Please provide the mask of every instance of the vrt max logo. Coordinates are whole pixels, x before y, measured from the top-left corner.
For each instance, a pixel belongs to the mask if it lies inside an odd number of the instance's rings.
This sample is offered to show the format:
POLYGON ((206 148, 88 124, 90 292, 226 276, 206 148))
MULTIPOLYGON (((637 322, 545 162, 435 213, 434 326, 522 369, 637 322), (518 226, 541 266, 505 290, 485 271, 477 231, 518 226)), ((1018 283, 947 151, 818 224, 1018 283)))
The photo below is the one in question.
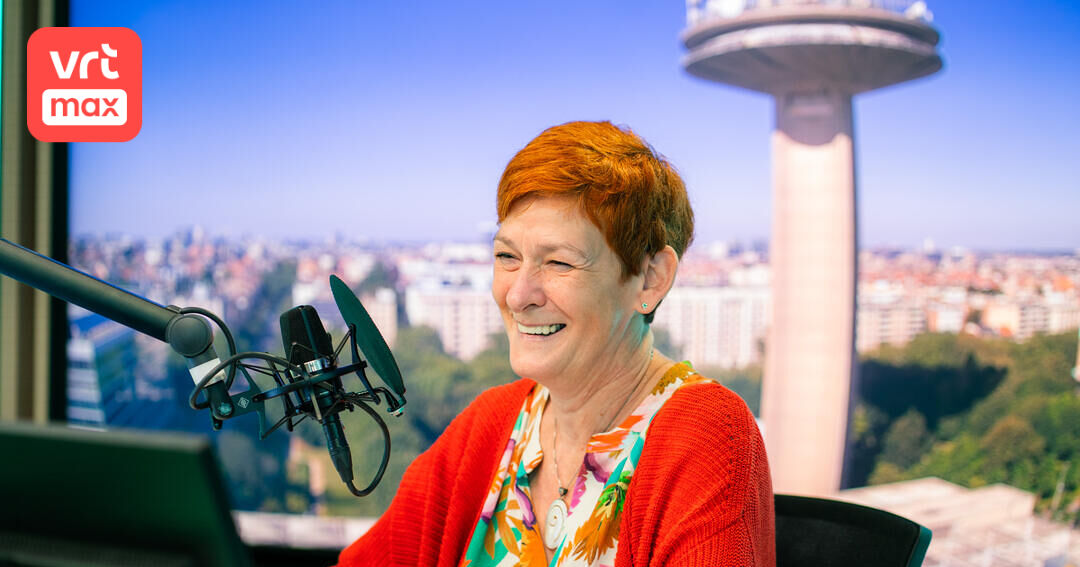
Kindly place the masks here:
POLYGON ((135 138, 141 127, 142 61, 141 42, 136 34, 128 28, 42 28, 33 33, 27 44, 27 125, 32 135, 40 141, 61 142, 108 141, 121 142, 135 138))

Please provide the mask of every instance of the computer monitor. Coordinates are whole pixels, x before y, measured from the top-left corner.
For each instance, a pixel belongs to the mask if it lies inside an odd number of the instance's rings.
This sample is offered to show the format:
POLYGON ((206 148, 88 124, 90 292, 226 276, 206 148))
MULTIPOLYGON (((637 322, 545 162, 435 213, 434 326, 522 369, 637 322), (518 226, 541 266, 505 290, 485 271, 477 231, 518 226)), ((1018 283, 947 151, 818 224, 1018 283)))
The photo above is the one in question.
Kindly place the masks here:
POLYGON ((0 425, 0 542, 0 565, 35 566, 174 566, 240 567, 251 565, 249 554, 237 534, 220 470, 208 440, 200 436, 112 431, 107 433, 54 426, 8 423, 0 425))

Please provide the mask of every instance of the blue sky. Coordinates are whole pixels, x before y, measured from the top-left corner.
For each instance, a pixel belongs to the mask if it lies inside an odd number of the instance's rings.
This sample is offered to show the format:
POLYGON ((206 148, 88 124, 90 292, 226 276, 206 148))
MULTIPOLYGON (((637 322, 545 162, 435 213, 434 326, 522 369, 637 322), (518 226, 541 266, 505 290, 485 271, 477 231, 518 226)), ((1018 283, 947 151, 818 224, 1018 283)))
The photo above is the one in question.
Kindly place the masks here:
MULTIPOLYGON (((494 188, 503 167, 516 150, 547 126, 577 119, 606 119, 631 126, 677 166, 688 184, 698 221, 698 241, 768 238, 770 218, 770 138, 774 107, 767 96, 694 79, 680 69, 686 3, 675 0, 324 2, 126 2, 73 0, 72 25, 131 27, 143 43, 144 111, 142 131, 133 141, 116 144, 76 144, 73 151, 72 229, 77 233, 119 231, 156 237, 193 223, 227 235, 264 234, 273 237, 320 237, 337 232, 377 240, 476 239, 481 225, 494 220, 494 188)), ((960 245, 978 249, 1075 249, 1080 247, 1080 141, 1080 4, 1065 0, 1028 2, 929 0, 946 68, 932 77, 862 95, 855 99, 859 229, 862 246, 917 246, 928 236, 942 247, 960 245)))

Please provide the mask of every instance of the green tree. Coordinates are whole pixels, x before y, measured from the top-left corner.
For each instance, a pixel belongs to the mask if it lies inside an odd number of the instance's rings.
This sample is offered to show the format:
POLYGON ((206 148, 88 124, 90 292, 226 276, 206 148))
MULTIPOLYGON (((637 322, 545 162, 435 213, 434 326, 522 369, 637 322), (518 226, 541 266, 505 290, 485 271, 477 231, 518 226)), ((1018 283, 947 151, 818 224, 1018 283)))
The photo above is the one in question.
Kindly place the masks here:
POLYGON ((989 470, 1011 466, 1026 460, 1032 459, 1040 456, 1046 444, 1045 439, 1036 432, 1034 428, 1027 420, 1015 415, 1005 415, 980 440, 980 446, 985 452, 986 463, 989 470))
POLYGON ((956 438, 935 443, 929 454, 904 474, 908 478, 919 478, 927 476, 934 476, 974 488, 988 483, 983 475, 984 451, 980 445, 978 438, 966 432, 962 432, 956 438))
MULTIPOLYGON (((874 405, 861 401, 857 401, 851 417, 851 422, 849 428, 849 478, 856 480, 850 484, 861 485, 868 479, 874 469, 876 460, 881 450, 884 435, 890 423, 888 415, 874 405)), ((891 482, 891 480, 880 482, 891 482)))
POLYGON ((469 364, 471 371, 471 381, 463 386, 462 397, 470 399, 484 390, 496 386, 508 383, 518 378, 513 371, 509 361, 509 342, 505 332, 499 331, 490 335, 488 348, 477 355, 469 364))
POLYGON ((891 425, 884 436, 882 452, 878 462, 878 466, 887 463, 894 465, 900 469, 906 469, 917 463, 928 448, 931 440, 925 418, 916 409, 912 408, 891 425))
POLYGON ((869 478, 869 483, 873 485, 897 482, 910 479, 904 470, 892 463, 882 461, 877 464, 874 469, 869 478))
MULTIPOLYGON (((1009 344, 1003 341, 981 339, 964 335, 938 334, 922 334, 903 347, 885 346, 865 356, 860 362, 858 379, 855 392, 856 417, 861 406, 875 410, 866 414, 875 416, 874 428, 853 436, 850 455, 851 461, 847 483, 855 487, 867 482, 881 457, 887 431, 908 412, 914 410, 924 418, 928 437, 923 442, 923 453, 930 447, 930 437, 940 438, 942 430, 957 432, 964 428, 960 417, 987 397, 1002 383, 1007 371, 1009 344)), ((894 435, 894 447, 898 442, 899 436, 894 435)))
POLYGON ((464 408, 462 401, 455 395, 455 384, 471 381, 470 370, 465 363, 445 353, 437 333, 428 327, 407 327, 399 330, 394 352, 400 353, 397 360, 406 384, 409 409, 408 414, 410 423, 421 435, 426 445, 430 445, 455 416, 464 408))
MULTIPOLYGON (((1071 332, 1058 335, 1036 336, 1022 343, 1007 343, 994 339, 986 341, 989 347, 977 346, 973 352, 980 366, 990 360, 1004 369, 1004 377, 991 394, 979 401, 969 410, 943 420, 933 434, 936 440, 927 454, 899 475, 904 478, 936 476, 971 487, 1003 482, 1034 493, 1039 497, 1038 507, 1053 518, 1075 521, 1080 510, 1080 469, 1074 462, 1080 460, 1080 399, 1069 373, 1076 351, 1076 334, 1071 332)), ((872 480, 879 481, 896 472, 883 464, 875 472, 872 480)))
POLYGON ((1080 457, 1080 399, 1073 392, 1065 392, 1052 397, 1044 398, 1046 402, 1041 411, 1029 418, 1036 430, 1048 443, 1048 449, 1052 455, 1059 459, 1066 460, 1076 457, 1080 457))

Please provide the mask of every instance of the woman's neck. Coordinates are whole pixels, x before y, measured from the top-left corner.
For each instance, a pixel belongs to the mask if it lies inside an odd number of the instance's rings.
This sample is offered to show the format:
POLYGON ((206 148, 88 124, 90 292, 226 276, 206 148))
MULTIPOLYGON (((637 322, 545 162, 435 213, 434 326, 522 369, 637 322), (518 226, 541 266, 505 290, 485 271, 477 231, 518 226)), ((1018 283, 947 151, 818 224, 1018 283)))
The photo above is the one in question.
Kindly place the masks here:
POLYGON ((605 371, 601 368, 587 376, 571 378, 549 387, 550 397, 544 411, 544 426, 558 428, 559 444, 567 443, 573 446, 583 446, 594 434, 609 430, 633 412, 660 377, 673 364, 670 360, 653 350, 652 334, 648 333, 646 338, 627 360, 625 365, 605 371))

